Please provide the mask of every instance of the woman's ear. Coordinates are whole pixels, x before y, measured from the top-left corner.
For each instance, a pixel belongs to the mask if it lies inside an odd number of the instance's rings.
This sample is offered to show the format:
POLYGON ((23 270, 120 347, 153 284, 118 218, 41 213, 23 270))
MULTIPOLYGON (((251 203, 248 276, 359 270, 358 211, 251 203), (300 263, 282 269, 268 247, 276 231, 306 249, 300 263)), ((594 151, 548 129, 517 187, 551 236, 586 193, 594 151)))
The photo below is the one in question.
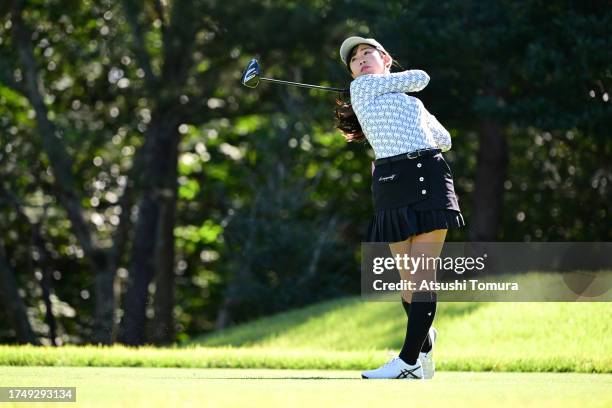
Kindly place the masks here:
POLYGON ((392 64, 392 59, 390 55, 385 53, 384 56, 384 62, 386 69, 389 69, 389 71, 392 64))

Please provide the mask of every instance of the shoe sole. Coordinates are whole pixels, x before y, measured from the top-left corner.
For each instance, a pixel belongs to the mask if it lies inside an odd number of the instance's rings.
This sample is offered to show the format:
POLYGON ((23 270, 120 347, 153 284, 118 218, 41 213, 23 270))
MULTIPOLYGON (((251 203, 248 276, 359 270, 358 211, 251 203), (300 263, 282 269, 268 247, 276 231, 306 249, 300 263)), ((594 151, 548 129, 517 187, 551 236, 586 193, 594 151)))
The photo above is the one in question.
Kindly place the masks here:
POLYGON ((431 370, 429 369, 429 365, 422 362, 424 370, 424 379, 432 379, 435 373, 435 363, 432 358, 431 370))
MULTIPOLYGON (((435 373, 435 363, 433 360, 433 356, 432 358, 432 365, 431 374, 429 374, 429 370, 427 370, 427 374, 424 373, 424 379, 432 379, 435 373)), ((433 352, 433 351, 437 337, 437 330, 434 328, 432 328, 433 333, 432 344, 432 348, 429 352, 433 352)))
MULTIPOLYGON (((394 377, 390 377, 386 379, 408 379, 406 380, 415 379, 426 379, 425 377, 419 378, 412 378, 408 377, 400 378, 394 377)), ((361 373, 361 378, 364 379, 370 379, 370 378, 362 374, 361 373)))
MULTIPOLYGON (((423 380, 426 378, 402 378, 399 380, 423 380)), ((369 377, 362 375, 361 374, 361 378, 364 379, 370 379, 369 377)), ((387 378, 390 379, 398 379, 396 378, 387 378)))

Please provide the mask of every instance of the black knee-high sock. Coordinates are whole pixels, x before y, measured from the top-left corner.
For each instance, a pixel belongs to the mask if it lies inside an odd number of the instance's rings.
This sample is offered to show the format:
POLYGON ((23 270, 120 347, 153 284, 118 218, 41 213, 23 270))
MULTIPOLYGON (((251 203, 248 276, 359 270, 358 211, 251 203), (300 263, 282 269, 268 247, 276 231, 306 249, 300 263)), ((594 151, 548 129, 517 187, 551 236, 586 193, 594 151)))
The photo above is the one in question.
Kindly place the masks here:
MULTIPOLYGON (((429 336, 426 336, 420 351, 424 353, 428 352, 432 349, 433 345, 429 336)), ((402 298, 402 304, 406 314, 407 318, 409 318, 410 314, 410 307, 411 303, 407 302, 402 298)))
POLYGON ((408 316, 408 321, 405 340, 399 356, 402 360, 409 364, 414 365, 418 357, 420 350, 427 351, 431 350, 431 344, 424 344, 428 338, 428 332, 434 319, 437 305, 436 300, 435 293, 427 292, 413 292, 412 303, 402 302, 408 316))

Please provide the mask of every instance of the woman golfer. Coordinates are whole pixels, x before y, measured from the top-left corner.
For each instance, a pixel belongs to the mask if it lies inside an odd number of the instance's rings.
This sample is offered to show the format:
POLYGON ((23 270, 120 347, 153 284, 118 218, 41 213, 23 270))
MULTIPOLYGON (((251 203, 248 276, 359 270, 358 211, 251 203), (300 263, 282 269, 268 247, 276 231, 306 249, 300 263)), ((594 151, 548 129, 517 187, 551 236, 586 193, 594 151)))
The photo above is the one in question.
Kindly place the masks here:
MULTIPOLYGON (((439 257, 448 229, 466 226, 455 194, 451 171, 442 154, 451 148, 450 134, 424 106, 418 98, 405 94, 422 90, 429 82, 429 75, 421 70, 408 70, 391 74, 390 69, 393 59, 380 43, 373 39, 352 36, 346 39, 340 47, 340 56, 354 80, 350 84, 350 102, 339 101, 336 111, 337 125, 348 141, 368 141, 374 151, 376 159, 372 165, 372 198, 375 211, 367 232, 368 242, 389 242, 392 255, 405 254, 411 257, 439 257)), ((362 378, 390 378, 417 379, 432 378, 435 370, 432 353, 437 333, 431 326, 436 312, 436 293, 428 291, 402 291, 402 303, 408 317, 407 329, 403 347, 398 355, 379 368, 362 372, 362 378)), ((435 277, 435 265, 429 270, 423 267, 418 276, 435 277)), ((410 280, 414 276, 400 269, 402 279, 410 280)))

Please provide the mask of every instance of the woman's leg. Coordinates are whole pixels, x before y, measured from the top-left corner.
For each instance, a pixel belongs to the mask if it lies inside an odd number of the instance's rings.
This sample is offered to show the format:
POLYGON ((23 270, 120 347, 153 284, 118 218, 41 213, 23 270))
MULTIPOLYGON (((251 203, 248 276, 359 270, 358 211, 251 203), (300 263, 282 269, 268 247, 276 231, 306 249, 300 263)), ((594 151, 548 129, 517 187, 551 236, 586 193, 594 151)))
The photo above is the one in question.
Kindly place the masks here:
MULTIPOLYGON (((413 237, 411 237, 406 240, 389 244, 392 256, 400 255, 402 258, 405 253, 410 256, 411 252, 411 242, 413 237)), ((412 291, 405 290, 401 292, 402 303, 409 306, 412 298, 412 291)), ((402 280, 410 280, 411 278, 409 271, 404 270, 400 268, 399 272, 402 280)))
MULTIPOLYGON (((416 290, 411 295, 411 304, 407 310, 409 316, 405 340, 399 357, 410 365, 414 365, 421 350, 425 352, 429 351, 431 347, 430 343, 424 344, 429 330, 435 316, 436 306, 435 292, 416 290)), ((423 263, 410 278, 418 284, 421 280, 436 281, 436 270, 434 262, 425 263, 427 258, 437 258, 440 254, 443 246, 447 231, 446 229, 440 229, 411 237, 410 254, 411 259, 421 258, 423 263)))

